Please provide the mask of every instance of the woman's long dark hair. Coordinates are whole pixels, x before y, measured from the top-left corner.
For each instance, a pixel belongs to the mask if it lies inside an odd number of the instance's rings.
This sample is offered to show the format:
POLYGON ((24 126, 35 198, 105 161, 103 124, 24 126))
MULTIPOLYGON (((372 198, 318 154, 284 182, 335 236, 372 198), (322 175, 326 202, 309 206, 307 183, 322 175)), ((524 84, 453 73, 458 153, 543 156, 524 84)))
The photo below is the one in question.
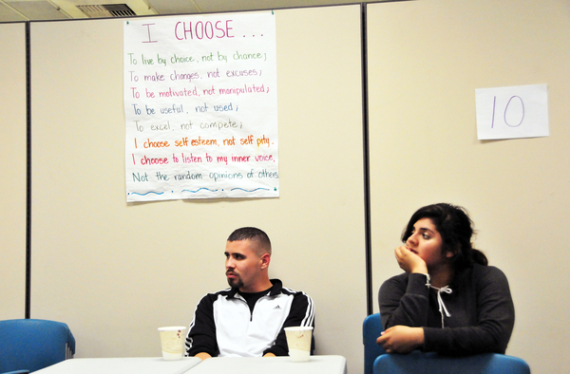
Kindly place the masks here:
POLYGON ((483 265, 488 265, 488 261, 485 255, 480 251, 472 247, 471 239, 474 232, 473 227, 473 223, 464 208, 445 203, 440 203, 422 207, 413 214, 402 235, 402 241, 405 243, 412 233, 414 224, 419 220, 423 218, 427 218, 431 219, 442 238, 442 253, 451 252, 454 254, 452 262, 456 271, 470 267, 475 263, 483 265))

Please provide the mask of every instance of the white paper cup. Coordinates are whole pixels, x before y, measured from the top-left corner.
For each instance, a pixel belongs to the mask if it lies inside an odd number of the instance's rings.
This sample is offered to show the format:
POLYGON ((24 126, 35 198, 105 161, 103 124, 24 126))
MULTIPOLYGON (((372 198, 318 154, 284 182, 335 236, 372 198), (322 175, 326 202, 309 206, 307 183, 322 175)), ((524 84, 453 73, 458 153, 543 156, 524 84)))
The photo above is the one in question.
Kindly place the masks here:
POLYGON ((291 357, 292 361, 296 361, 300 362, 304 361, 308 361, 310 356, 311 342, 312 333, 313 327, 300 327, 287 327, 283 330, 285 330, 289 352, 289 356, 291 357))
POLYGON ((166 327, 157 328, 160 334, 163 358, 166 360, 178 360, 184 358, 184 343, 186 336, 186 327, 182 326, 170 326, 166 327))

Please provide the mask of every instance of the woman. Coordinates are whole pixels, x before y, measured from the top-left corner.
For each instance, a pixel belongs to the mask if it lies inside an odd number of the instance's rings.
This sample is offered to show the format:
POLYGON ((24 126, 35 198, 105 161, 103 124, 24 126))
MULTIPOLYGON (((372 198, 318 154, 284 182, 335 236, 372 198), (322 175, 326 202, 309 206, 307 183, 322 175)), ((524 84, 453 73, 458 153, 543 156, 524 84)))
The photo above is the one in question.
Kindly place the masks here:
POLYGON ((489 352, 504 353, 511 335, 514 323, 514 308, 507 280, 502 271, 487 264, 487 259, 483 253, 473 248, 471 242, 473 231, 472 222, 463 208, 443 203, 421 207, 411 218, 402 236, 403 245, 395 249, 395 255, 399 265, 405 272, 384 282, 379 291, 380 312, 384 331, 377 341, 387 352, 407 353, 415 349, 450 355, 465 355, 489 352))

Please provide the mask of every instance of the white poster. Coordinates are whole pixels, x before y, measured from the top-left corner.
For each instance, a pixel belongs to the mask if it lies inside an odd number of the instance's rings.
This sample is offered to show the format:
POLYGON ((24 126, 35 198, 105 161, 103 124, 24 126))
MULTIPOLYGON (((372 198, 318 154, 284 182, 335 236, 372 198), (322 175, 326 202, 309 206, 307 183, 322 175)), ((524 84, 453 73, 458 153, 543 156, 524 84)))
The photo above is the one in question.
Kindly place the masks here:
POLYGON ((530 85, 476 89, 476 96, 477 133, 480 140, 537 137, 544 137, 549 136, 549 127, 548 108, 547 85, 530 85))
POLYGON ((279 197, 275 27, 275 16, 269 12, 220 14, 203 16, 183 16, 125 21, 124 27, 124 95, 126 130, 126 190, 128 202, 179 199, 279 197))

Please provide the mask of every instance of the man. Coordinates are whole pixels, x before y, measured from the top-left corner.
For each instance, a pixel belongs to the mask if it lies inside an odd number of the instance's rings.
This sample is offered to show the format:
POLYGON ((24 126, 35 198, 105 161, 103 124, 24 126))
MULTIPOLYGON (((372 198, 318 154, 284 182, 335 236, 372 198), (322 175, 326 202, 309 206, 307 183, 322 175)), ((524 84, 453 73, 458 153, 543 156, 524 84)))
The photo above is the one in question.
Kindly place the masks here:
POLYGON ((271 243, 265 232, 256 228, 248 227, 235 230, 228 238, 225 251, 226 261, 226 277, 231 288, 207 295, 201 299, 197 307, 186 338, 186 356, 195 356, 204 359, 214 356, 235 356, 252 357, 287 356, 288 350, 284 328, 290 326, 314 326, 314 307, 312 299, 303 292, 297 292, 283 287, 279 279, 269 279, 268 270, 271 257, 271 243))

